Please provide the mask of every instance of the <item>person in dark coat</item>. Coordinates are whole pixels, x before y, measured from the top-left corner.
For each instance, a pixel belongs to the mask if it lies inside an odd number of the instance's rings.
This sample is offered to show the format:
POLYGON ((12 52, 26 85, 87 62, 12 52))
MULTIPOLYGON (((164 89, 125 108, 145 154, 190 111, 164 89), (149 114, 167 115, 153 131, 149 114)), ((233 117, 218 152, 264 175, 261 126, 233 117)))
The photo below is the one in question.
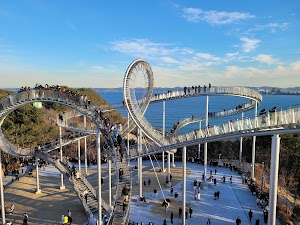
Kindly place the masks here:
POLYGON ((260 224, 260 220, 258 218, 255 223, 255 225, 259 225, 260 224))
POLYGON ((167 225, 167 219, 165 217, 163 224, 163 225, 167 225))
POLYGON ((191 216, 193 212, 193 210, 191 206, 189 209, 190 219, 191 217, 191 216))
POLYGON ((249 213, 248 213, 250 221, 251 222, 253 215, 253 213, 251 209, 250 209, 249 213))
POLYGON ((236 220, 236 225, 240 225, 241 224, 241 220, 238 216, 236 220))
POLYGON ((181 218, 182 214, 182 207, 180 205, 179 212, 179 218, 181 218))
POLYGON ((264 218, 264 222, 267 223, 268 221, 268 211, 266 210, 264 210, 263 213, 264 218))
POLYGON ((171 224, 173 224, 173 220, 174 216, 172 211, 170 216, 171 224))

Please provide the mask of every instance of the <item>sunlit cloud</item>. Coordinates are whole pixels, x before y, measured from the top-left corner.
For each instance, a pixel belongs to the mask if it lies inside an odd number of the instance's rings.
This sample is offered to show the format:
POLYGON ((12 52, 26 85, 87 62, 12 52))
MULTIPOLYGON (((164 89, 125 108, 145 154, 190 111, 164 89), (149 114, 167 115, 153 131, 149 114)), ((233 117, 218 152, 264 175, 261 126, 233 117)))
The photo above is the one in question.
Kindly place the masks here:
POLYGON ((146 39, 133 39, 135 40, 127 41, 129 40, 111 42, 111 49, 115 51, 127 54, 136 56, 137 57, 144 57, 150 55, 159 55, 164 56, 162 55, 167 55, 171 52, 169 50, 165 48, 166 44, 155 43, 150 41, 146 39))
POLYGON ((161 59, 163 62, 170 63, 179 63, 177 60, 171 57, 161 57, 161 59))
POLYGON ((259 62, 269 64, 273 64, 277 62, 277 60, 273 58, 272 57, 271 55, 261 54, 256 55, 258 56, 253 57, 254 60, 259 62))
POLYGON ((256 17, 253 15, 248 13, 236 12, 216 11, 215 10, 205 11, 201 9, 197 8, 182 8, 183 16, 187 21, 193 22, 197 22, 204 21, 210 24, 211 25, 222 25, 234 23, 238 22, 238 21, 250 19, 256 17))
POLYGON ((196 57, 202 58, 203 59, 216 61, 220 61, 222 59, 219 57, 213 56, 212 54, 208 53, 196 53, 196 57))
POLYGON ((260 40, 256 39, 251 39, 246 37, 243 37, 239 39, 242 41, 242 48, 244 52, 250 52, 258 47, 258 45, 260 42, 260 40))

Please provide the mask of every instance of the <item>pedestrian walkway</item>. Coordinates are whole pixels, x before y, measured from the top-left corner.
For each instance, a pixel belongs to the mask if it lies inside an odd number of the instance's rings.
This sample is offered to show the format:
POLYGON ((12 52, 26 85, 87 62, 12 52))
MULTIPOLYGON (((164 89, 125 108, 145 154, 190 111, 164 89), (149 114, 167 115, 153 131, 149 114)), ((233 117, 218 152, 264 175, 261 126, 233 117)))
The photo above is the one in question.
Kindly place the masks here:
MULTIPOLYGON (((49 165, 39 171, 40 175, 40 187, 42 191, 40 194, 35 194, 36 186, 36 182, 35 169, 33 172, 33 177, 29 177, 28 174, 21 176, 19 181, 15 181, 6 187, 4 195, 5 204, 9 207, 13 204, 15 205, 14 214, 6 216, 6 219, 11 221, 13 225, 21 224, 25 212, 29 215, 28 224, 51 225, 61 224, 61 218, 63 214, 66 215, 69 209, 72 211, 73 225, 83 225, 87 219, 83 207, 75 193, 70 183, 66 179, 64 180, 66 189, 62 190, 59 189, 61 183, 59 171, 51 165, 49 165)), ((7 183, 12 179, 7 176, 3 181, 7 183)))
MULTIPOLYGON (((188 215, 187 224, 206 224, 207 220, 210 219, 212 225, 220 225, 235 224, 236 218, 240 217, 242 224, 246 225, 255 224, 255 220, 259 219, 261 223, 259 224, 264 224, 263 219, 262 208, 256 205, 256 198, 251 193, 247 185, 242 184, 242 176, 227 168, 219 167, 213 167, 208 166, 207 171, 208 172, 207 177, 209 177, 210 170, 213 170, 213 175, 217 180, 216 186, 212 183, 208 183, 208 190, 200 190, 201 196, 200 201, 195 201, 193 185, 195 179, 201 180, 203 170, 203 165, 192 163, 187 163, 187 170, 191 170, 191 174, 187 177, 187 191, 186 200, 187 210, 191 207, 193 208, 192 219, 188 215), (214 192, 220 191, 220 198, 214 201, 214 192), (254 212, 251 224, 248 215, 250 209, 254 212), (224 175, 226 178, 226 182, 224 183, 220 180, 224 175), (232 185, 229 181, 230 176, 232 176, 232 185), (217 169, 217 174, 214 175, 215 168, 217 169)), ((167 218, 167 224, 170 224, 170 214, 172 210, 174 214, 174 224, 176 225, 182 224, 181 220, 178 216, 178 210, 181 205, 182 207, 182 193, 181 188, 182 182, 180 182, 174 186, 174 192, 178 192, 179 196, 177 202, 174 202, 170 194, 170 188, 165 188, 163 190, 165 197, 171 199, 171 203, 167 213, 165 213, 164 208, 161 204, 163 200, 162 194, 159 189, 159 194, 157 198, 153 197, 152 193, 143 193, 148 200, 148 204, 143 204, 138 201, 133 202, 131 206, 131 212, 140 212, 131 214, 130 220, 134 222, 147 224, 152 221, 156 224, 163 224, 164 218, 167 218), (175 208, 171 206, 175 204, 175 208)), ((149 162, 143 160, 143 165, 149 165, 149 162)), ((175 165, 181 168, 182 164, 181 162, 175 165)), ((137 199, 138 196, 132 196, 132 199, 137 199)), ((135 188, 139 188, 137 184, 135 188)), ((281 224, 277 221, 277 225, 281 224)), ((167 172, 164 173, 166 176, 167 172)))
MULTIPOLYGON (((193 208, 192 218, 187 218, 187 224, 191 225, 206 224, 207 219, 210 219, 212 225, 224 225, 235 224, 236 217, 240 217, 243 225, 247 225, 254 224, 258 217, 263 224, 262 209, 256 205, 255 196, 252 196, 250 191, 246 185, 242 184, 241 176, 227 168, 216 167, 218 174, 214 175, 214 167, 208 167, 207 172, 213 171, 213 174, 217 179, 216 189, 213 184, 209 184, 207 190, 200 190, 201 194, 200 202, 194 200, 193 180, 202 178, 203 169, 203 165, 192 163, 187 163, 187 196, 186 200, 187 206, 193 208), (214 201, 214 192, 220 191, 220 198, 214 201), (248 213, 251 208, 253 215, 252 224, 249 220, 248 213), (226 183, 221 183, 221 177, 226 176, 226 183), (231 185, 228 178, 233 176, 233 182, 231 185)), ((46 225, 61 224, 61 216, 67 213, 68 209, 72 210, 73 225, 83 225, 86 221, 86 216, 84 210, 71 185, 67 180, 65 180, 66 190, 59 190, 60 182, 60 172, 50 164, 44 169, 40 169, 40 183, 42 194, 35 194, 36 184, 35 170, 32 177, 26 176, 21 176, 19 181, 15 181, 6 188, 5 193, 5 204, 9 206, 15 203, 15 213, 6 217, 15 224, 22 224, 23 215, 26 211, 29 216, 29 224, 35 224, 46 225)), ((147 202, 142 204, 139 200, 139 185, 136 184, 137 176, 137 170, 133 168, 138 163, 133 160, 132 165, 133 184, 132 187, 132 199, 130 220, 135 222, 147 224, 151 221, 158 225, 163 224, 163 220, 167 217, 167 224, 170 224, 170 214, 172 210, 174 214, 174 225, 181 225, 181 220, 178 216, 178 209, 182 204, 181 180, 182 174, 182 162, 177 162, 175 168, 171 167, 171 171, 173 182, 174 194, 176 191, 179 195, 177 202, 174 202, 174 197, 171 197, 170 188, 166 186, 165 179, 168 172, 158 172, 160 169, 155 162, 155 166, 165 197, 171 199, 171 203, 166 214, 162 205, 163 196, 157 183, 153 169, 150 161, 143 161, 143 181, 151 177, 151 182, 150 187, 143 185, 143 194, 145 195, 147 202), (158 197, 153 197, 153 191, 155 187, 158 192, 158 197)), ((107 172, 107 166, 105 163, 102 167, 102 174, 104 178, 103 191, 104 198, 107 198, 107 186, 108 181, 107 172)), ((90 166, 88 177, 92 184, 96 186, 97 175, 96 174, 96 166, 90 166)), ((3 181, 7 183, 11 180, 12 176, 7 176, 3 181)), ((280 225, 278 221, 276 225, 280 225)))

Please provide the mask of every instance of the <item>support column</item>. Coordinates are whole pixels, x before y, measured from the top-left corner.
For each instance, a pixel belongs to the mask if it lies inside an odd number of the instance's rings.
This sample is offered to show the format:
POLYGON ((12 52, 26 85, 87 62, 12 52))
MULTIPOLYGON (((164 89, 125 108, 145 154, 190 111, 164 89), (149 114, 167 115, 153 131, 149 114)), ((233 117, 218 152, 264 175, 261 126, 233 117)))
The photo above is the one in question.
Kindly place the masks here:
POLYGON ((100 131, 98 127, 97 129, 96 137, 97 155, 97 163, 98 187, 98 194, 97 192, 98 202, 98 224, 102 224, 99 221, 102 221, 102 208, 101 204, 102 200, 101 193, 101 158, 100 141, 100 131))
POLYGON ((111 201, 112 197, 110 196, 112 196, 112 192, 111 187, 112 186, 111 183, 111 162, 113 161, 109 160, 108 161, 108 171, 109 185, 109 206, 112 207, 112 199, 111 201))
MULTIPOLYGON (((88 175, 89 175, 87 165, 87 140, 85 136, 84 139, 84 150, 85 164, 85 174, 88 175)), ((86 116, 84 116, 84 127, 86 130, 87 125, 86 127, 86 116)))
POLYGON ((168 176, 169 184, 168 182, 169 186, 169 188, 172 184, 171 185, 170 174, 171 176, 170 169, 170 163, 171 165, 170 158, 170 153, 166 153, 168 154, 168 176))
MULTIPOLYGON (((61 126, 59 126, 59 130, 60 140, 59 138, 60 142, 60 161, 63 162, 62 149, 62 133, 61 126)), ((61 175, 61 184, 60 188, 61 190, 65 189, 64 183, 63 180, 64 178, 62 172, 61 175)))
POLYGON ((138 166, 139 170, 139 175, 140 173, 139 181, 139 186, 140 184, 139 192, 141 198, 142 195, 142 189, 143 185, 142 187, 143 183, 142 178, 143 178, 142 173, 142 157, 139 157, 139 168, 138 166))
POLYGON ((276 216, 277 196, 278 175, 279 165, 279 159, 280 143, 280 139, 279 134, 274 134, 272 137, 271 154, 271 158, 270 179, 269 200, 269 208, 268 221, 268 225, 275 225, 276 223, 276 216))
POLYGON ((164 152, 162 152, 162 172, 164 172, 165 171, 164 160, 165 159, 164 152))
POLYGON ((2 210, 1 210, 2 220, 2 224, 5 224, 6 223, 5 218, 5 212, 4 208, 5 210, 4 197, 3 183, 2 170, 2 152, 0 149, 0 190, 1 194, 0 192, 1 196, 1 209, 4 209, 2 210))
MULTIPOLYGON (((201 153, 201 144, 198 144, 198 158, 200 161, 201 153)), ((202 120, 200 120, 199 125, 199 130, 201 130, 202 124, 202 122, 201 124, 202 120)), ((200 134, 199 137, 200 139, 200 134)))
MULTIPOLYGON (((141 198, 142 195, 142 189, 143 185, 142 178, 142 157, 139 157, 138 160, 138 176, 139 190, 139 194, 141 198)), ((139 128, 138 130, 138 152, 140 155, 142 148, 141 150, 142 144, 142 132, 139 128)))
MULTIPOLYGON (((207 165, 207 143, 208 142, 204 143, 204 184, 206 181, 207 165)), ((205 123, 207 129, 208 127, 208 107, 209 99, 207 95, 206 97, 206 116, 205 123)))
POLYGON ((36 158, 36 182, 37 186, 35 194, 36 193, 37 194, 41 193, 41 191, 39 181, 39 171, 38 164, 39 158, 36 158))
POLYGON ((173 153, 172 156, 172 167, 175 167, 174 159, 175 157, 175 153, 173 153))
POLYGON ((183 168, 182 172, 183 170, 182 187, 182 224, 185 225, 186 225, 186 218, 185 220, 186 209, 185 204, 186 206, 186 147, 183 147, 182 152, 182 158, 183 168))
MULTIPOLYGON (((239 159, 240 167, 242 164, 242 155, 243 147, 242 149, 243 145, 243 137, 240 137, 240 146, 239 159)), ((244 118, 244 113, 242 111, 242 123, 244 118)))
MULTIPOLYGON (((253 136, 252 151, 252 164, 251 173, 251 177, 254 181, 255 179, 255 152, 256 140, 256 136, 253 136)), ((257 119, 257 101, 255 104, 255 122, 257 119)), ((256 127, 256 124, 255 125, 256 127)))
POLYGON ((80 155, 81 157, 80 148, 80 139, 78 139, 78 170, 80 174, 81 170, 81 160, 80 155))
MULTIPOLYGON (((165 101, 163 101, 163 127, 162 125, 163 133, 163 138, 165 138, 165 101)), ((164 159, 165 159, 164 155, 164 151, 162 154, 162 169, 163 173, 165 170, 164 159)))

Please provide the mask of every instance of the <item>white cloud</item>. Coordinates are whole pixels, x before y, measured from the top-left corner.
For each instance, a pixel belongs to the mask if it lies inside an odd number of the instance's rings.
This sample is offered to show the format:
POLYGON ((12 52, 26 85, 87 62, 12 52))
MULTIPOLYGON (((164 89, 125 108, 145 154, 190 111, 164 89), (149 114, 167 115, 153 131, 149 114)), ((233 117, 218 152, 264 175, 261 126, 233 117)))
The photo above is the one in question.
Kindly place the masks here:
POLYGON ((145 57, 149 55, 167 55, 171 52, 169 50, 165 48, 166 44, 155 43, 150 41, 146 39, 136 39, 131 41, 124 40, 126 41, 118 41, 112 42, 110 43, 112 47, 111 48, 112 50, 127 54, 132 55, 139 57, 145 57))
POLYGON ((291 67, 293 71, 298 71, 300 74, 300 60, 298 61, 297 61, 291 64, 291 67))
POLYGON ((248 13, 233 12, 229 12, 221 11, 220 12, 216 11, 208 11, 204 13, 204 20, 210 24, 213 25, 221 25, 234 23, 238 21, 243 20, 254 18, 254 16, 248 13))
POLYGON ((197 8, 184 8, 183 11, 183 17, 189 21, 192 22, 199 22, 200 20, 200 13, 203 11, 197 8))
POLYGON ((249 52, 253 50, 258 47, 258 45, 260 42, 260 40, 256 39, 251 39, 246 37, 243 37, 239 39, 242 41, 242 48, 244 52, 249 52))
POLYGON ((198 57, 202 59, 217 61, 219 61, 222 59, 219 57, 213 56, 212 54, 208 53, 196 53, 196 57, 198 57))
POLYGON ((273 33, 274 33, 278 30, 284 31, 288 29, 289 24, 287 23, 279 23, 273 22, 275 23, 269 23, 262 25, 256 25, 255 27, 248 30, 250 32, 254 32, 264 30, 269 30, 273 33))
POLYGON ((171 57, 161 57, 161 59, 163 62, 170 63, 179 63, 177 60, 171 57))
POLYGON ((259 62, 268 64, 272 64, 276 63, 277 60, 273 58, 272 57, 271 55, 261 54, 256 55, 258 56, 253 57, 254 60, 259 62))
POLYGON ((235 12, 218 11, 212 10, 208 11, 204 11, 198 8, 184 8, 182 9, 183 13, 183 17, 189 21, 191 22, 195 22, 204 21, 210 24, 211 25, 221 25, 234 23, 243 20, 254 18, 255 16, 249 13, 235 12))

